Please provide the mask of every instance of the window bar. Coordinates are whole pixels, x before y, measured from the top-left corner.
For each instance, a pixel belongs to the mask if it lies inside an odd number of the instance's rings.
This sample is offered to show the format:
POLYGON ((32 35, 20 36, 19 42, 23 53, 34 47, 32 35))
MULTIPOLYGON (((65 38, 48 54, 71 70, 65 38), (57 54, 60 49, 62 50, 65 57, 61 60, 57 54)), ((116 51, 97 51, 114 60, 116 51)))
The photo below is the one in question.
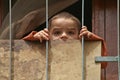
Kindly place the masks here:
MULTIPOLYGON (((84 36, 82 36, 82 80, 85 80, 85 60, 84 57, 85 59, 84 50, 84 36)), ((84 25, 84 0, 82 0, 82 28, 84 25)))
POLYGON ((120 80, 120 59, 119 46, 119 0, 117 0, 117 26, 118 30, 117 28, 118 32, 117 30, 118 36, 118 47, 117 45, 118 48, 118 52, 117 50, 118 54, 118 74, 119 80, 120 80))
MULTIPOLYGON (((48 59, 49 58, 48 53, 48 41, 46 41, 46 80, 50 79, 48 77, 49 75, 48 72, 49 74, 48 70, 49 66, 48 59)), ((46 28, 48 28, 48 0, 46 0, 46 28)))
POLYGON ((9 42, 10 46, 9 51, 10 49, 9 60, 9 80, 12 80, 12 32, 11 19, 11 0, 9 0, 9 32, 10 30, 9 35, 9 39, 10 41, 9 42))

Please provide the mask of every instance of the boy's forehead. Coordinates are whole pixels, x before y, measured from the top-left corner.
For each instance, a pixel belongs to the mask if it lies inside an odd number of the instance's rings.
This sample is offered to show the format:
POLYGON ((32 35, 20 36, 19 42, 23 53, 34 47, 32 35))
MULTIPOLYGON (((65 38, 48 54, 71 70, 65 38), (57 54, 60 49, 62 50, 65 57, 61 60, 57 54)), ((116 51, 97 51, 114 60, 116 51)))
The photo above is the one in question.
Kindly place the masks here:
POLYGON ((74 26, 52 26, 50 30, 50 31, 53 30, 51 31, 62 30, 67 30, 65 31, 71 30, 78 31, 78 28, 74 26))
POLYGON ((69 18, 65 18, 61 17, 63 18, 57 18, 52 20, 51 24, 51 28, 49 29, 57 28, 55 29, 60 28, 58 29, 62 28, 75 29, 77 28, 78 30, 78 26, 79 27, 77 22, 74 20, 69 18))
POLYGON ((65 28, 69 29, 74 30, 78 27, 71 26, 63 27, 59 26, 55 26, 51 28, 53 29, 57 29, 55 30, 59 29, 63 29, 65 28))
POLYGON ((71 19, 59 18, 58 19, 54 19, 51 24, 54 25, 76 25, 77 24, 76 21, 75 21, 71 19))

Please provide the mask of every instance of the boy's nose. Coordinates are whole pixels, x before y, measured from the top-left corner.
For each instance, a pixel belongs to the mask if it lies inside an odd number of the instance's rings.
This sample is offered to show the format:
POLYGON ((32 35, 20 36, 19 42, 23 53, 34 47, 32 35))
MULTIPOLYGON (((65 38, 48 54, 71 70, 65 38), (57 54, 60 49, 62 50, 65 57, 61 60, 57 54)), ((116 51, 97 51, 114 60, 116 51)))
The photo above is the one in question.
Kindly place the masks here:
POLYGON ((62 32, 61 39, 65 41, 66 40, 68 39, 68 35, 64 32, 63 34, 62 32))

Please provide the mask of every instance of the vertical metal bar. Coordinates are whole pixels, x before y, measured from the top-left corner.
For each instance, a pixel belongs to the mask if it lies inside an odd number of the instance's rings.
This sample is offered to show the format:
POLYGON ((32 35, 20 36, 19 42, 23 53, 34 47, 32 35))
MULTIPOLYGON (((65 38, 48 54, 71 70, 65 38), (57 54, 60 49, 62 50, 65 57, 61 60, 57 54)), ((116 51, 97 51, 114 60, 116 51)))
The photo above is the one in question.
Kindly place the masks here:
POLYGON ((118 38, 118 42, 117 40, 118 43, 118 47, 117 45, 118 52, 117 50, 118 54, 118 74, 119 80, 120 80, 120 59, 119 46, 119 0, 117 0, 117 26, 118 30, 117 28, 118 32, 117 30, 118 38))
MULTIPOLYGON (((84 57, 85 59, 84 50, 84 36, 82 36, 82 80, 85 80, 85 60, 84 57)), ((82 0, 82 28, 84 25, 84 0, 82 0)))
MULTIPOLYGON (((49 76, 48 71, 49 66, 48 57, 49 59, 48 50, 48 41, 46 41, 46 80, 50 79, 47 77, 49 76)), ((46 28, 48 28, 48 0, 46 0, 46 28)))
POLYGON ((10 52, 9 57, 10 55, 9 60, 9 80, 12 80, 12 32, 11 19, 11 0, 9 0, 9 32, 10 30, 9 38, 10 42, 9 40, 10 48, 9 47, 10 52))

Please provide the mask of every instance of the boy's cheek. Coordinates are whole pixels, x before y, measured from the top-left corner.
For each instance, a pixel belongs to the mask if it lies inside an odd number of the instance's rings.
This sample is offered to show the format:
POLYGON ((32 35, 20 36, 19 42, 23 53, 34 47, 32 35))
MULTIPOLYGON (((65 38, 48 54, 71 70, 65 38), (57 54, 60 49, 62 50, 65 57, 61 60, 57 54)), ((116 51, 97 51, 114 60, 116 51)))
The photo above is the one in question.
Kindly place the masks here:
POLYGON ((50 36, 50 40, 57 40, 61 38, 54 36, 50 36))
MULTIPOLYGON (((61 38, 59 36, 55 37, 57 36, 52 36, 51 35, 50 40, 61 40, 61 38)), ((70 36, 66 39, 73 39, 71 40, 77 39, 78 41, 79 37, 78 35, 76 36, 70 36)))

